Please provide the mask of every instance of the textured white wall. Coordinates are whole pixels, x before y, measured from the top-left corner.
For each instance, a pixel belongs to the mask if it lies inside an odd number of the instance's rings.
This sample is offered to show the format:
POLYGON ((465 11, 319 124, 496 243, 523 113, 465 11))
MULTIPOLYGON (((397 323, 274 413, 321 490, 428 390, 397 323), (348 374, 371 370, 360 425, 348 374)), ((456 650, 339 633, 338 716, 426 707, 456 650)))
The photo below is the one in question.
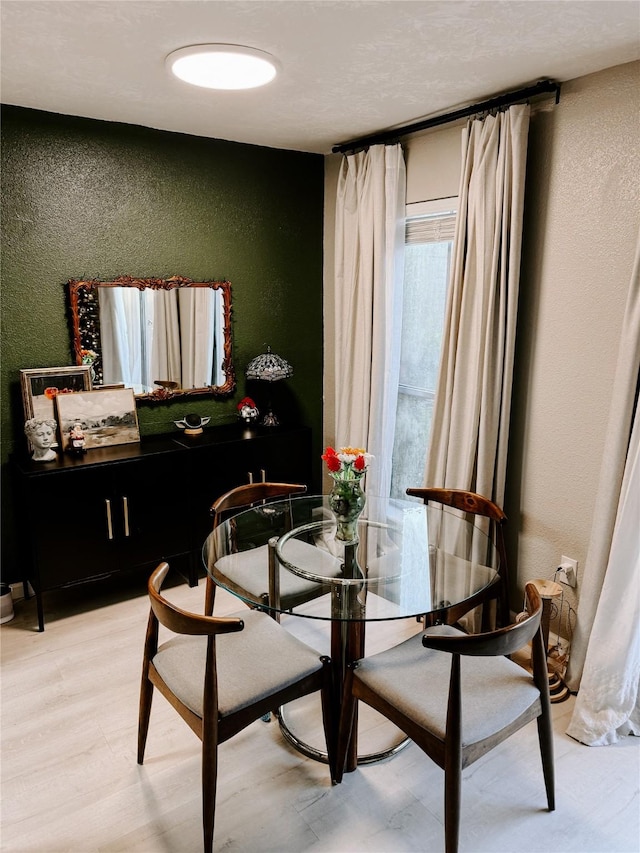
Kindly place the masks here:
POLYGON ((563 84, 560 105, 533 113, 530 130, 518 336, 507 493, 505 509, 510 519, 510 551, 517 566, 518 588, 530 579, 551 576, 562 554, 579 560, 577 593, 566 589, 568 601, 575 606, 592 524, 595 492, 598 485, 620 331, 640 222, 640 62, 616 67, 563 84))
POLYGON ((407 204, 411 203, 458 196, 461 162, 460 140, 463 124, 451 125, 410 138, 405 144, 405 156, 407 172, 407 204))

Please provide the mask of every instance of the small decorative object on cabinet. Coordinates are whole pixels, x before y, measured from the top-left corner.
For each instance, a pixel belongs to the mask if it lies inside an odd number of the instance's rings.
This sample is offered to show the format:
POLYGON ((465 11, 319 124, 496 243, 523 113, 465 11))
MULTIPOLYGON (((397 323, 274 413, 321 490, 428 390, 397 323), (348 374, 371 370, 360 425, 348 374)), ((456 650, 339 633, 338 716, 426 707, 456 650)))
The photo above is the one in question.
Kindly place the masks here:
POLYGON ((238 415, 248 426, 256 422, 259 415, 259 411, 253 399, 249 397, 245 397, 237 404, 238 415))
POLYGON ((69 433, 69 439, 67 448, 69 452, 78 455, 80 455, 86 452, 86 442, 81 422, 75 422, 69 433))
POLYGON ((248 437, 238 423, 210 428, 195 443, 183 433, 145 437, 138 443, 97 448, 82 456, 60 455, 46 466, 35 462, 24 453, 10 457, 15 485, 20 542, 24 543, 24 583, 30 582, 36 595, 39 630, 44 630, 44 591, 103 578, 130 570, 144 569, 143 584, 150 568, 161 560, 171 561, 195 586, 201 569, 201 547, 211 528, 210 507, 217 496, 250 480, 267 478, 279 482, 299 482, 311 487, 311 430, 305 427, 284 427, 276 431, 257 428, 248 437), (76 505, 80 495, 84 509, 80 520, 68 507, 76 505))
POLYGON ((203 418, 196 414, 188 414, 183 419, 174 421, 175 424, 179 429, 184 430, 184 434, 192 436, 201 435, 203 432, 203 427, 207 425, 210 421, 210 417, 205 417, 203 418))
POLYGON ((357 527, 358 519, 365 506, 366 498, 360 485, 371 456, 363 448, 342 447, 337 451, 331 447, 327 447, 322 457, 334 482, 329 498, 329 505, 336 518, 336 539, 347 542, 352 542, 358 539, 357 527))
POLYGON ((31 418, 25 422, 24 430, 33 449, 32 459, 36 462, 49 462, 56 459, 57 455, 53 447, 55 442, 57 422, 53 419, 43 419, 31 418))

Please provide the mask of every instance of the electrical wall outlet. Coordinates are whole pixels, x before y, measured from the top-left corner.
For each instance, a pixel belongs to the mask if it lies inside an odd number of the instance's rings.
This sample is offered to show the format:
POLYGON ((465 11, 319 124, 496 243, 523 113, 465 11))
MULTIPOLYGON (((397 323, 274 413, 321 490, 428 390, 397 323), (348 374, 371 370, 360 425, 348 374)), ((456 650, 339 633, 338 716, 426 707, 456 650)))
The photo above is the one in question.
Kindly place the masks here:
POLYGON ((567 557, 563 555, 560 562, 556 575, 556 581, 569 585, 569 586, 575 588, 577 584, 577 575, 578 561, 567 557))

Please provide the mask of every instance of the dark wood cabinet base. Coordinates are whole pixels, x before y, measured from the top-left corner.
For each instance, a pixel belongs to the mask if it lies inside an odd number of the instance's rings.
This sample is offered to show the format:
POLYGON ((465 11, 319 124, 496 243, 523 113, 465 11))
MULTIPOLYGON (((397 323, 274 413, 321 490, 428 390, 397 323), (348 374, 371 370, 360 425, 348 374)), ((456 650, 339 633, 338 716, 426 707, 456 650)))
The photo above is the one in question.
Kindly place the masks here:
POLYGON ((38 464, 25 455, 14 454, 12 461, 20 534, 28 558, 24 573, 25 584, 30 581, 36 595, 39 630, 44 630, 43 592, 90 581, 133 569, 154 568, 157 562, 178 560, 192 586, 198 582, 201 546, 211 526, 209 507, 222 493, 251 479, 296 482, 312 486, 311 432, 307 427, 246 430, 236 424, 208 429, 200 436, 188 437, 181 434, 144 438, 140 443, 92 450, 81 456, 58 455, 57 461, 38 464))

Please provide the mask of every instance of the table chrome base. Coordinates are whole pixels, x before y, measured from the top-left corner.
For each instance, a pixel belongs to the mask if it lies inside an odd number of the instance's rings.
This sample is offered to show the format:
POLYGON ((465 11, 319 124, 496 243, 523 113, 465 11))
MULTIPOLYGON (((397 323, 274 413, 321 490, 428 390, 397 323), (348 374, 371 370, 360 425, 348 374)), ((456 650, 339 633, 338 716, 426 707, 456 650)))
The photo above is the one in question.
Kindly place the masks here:
MULTIPOLYGON (((305 756, 317 761, 328 764, 328 752, 317 749, 301 740, 291 731, 286 722, 284 712, 284 707, 280 706, 276 712, 277 717, 280 729, 285 739, 298 751, 305 756)), ((403 737, 403 739, 396 744, 386 749, 376 752, 363 755, 359 755, 357 761, 358 765, 366 765, 375 763, 391 757, 403 750, 412 741, 407 737, 403 737)))

